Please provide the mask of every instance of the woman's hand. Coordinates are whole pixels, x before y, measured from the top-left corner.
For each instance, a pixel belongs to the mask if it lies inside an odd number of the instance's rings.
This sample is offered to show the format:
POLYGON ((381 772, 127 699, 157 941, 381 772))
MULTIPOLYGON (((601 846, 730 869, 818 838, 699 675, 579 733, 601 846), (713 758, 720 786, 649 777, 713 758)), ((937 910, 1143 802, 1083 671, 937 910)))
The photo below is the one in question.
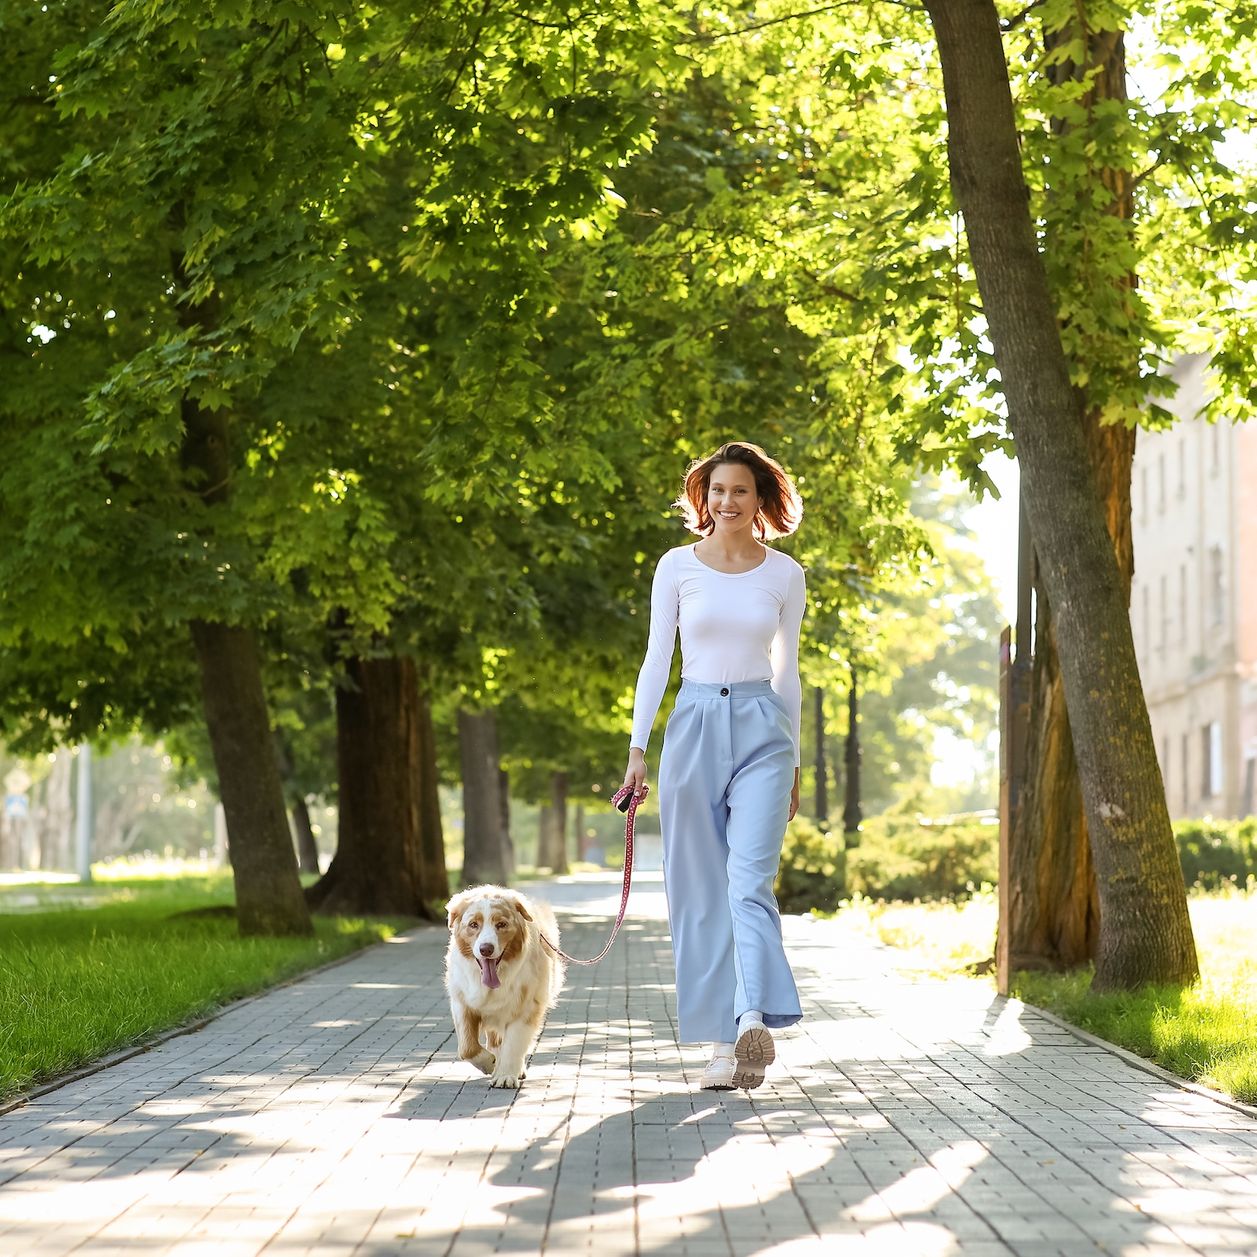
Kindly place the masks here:
POLYGON ((631 787, 638 798, 643 798, 647 790, 646 783, 647 770, 645 763, 643 750, 636 747, 631 747, 626 771, 623 782, 623 787, 631 787))
POLYGON ((797 812, 800 804, 800 769, 796 767, 791 794, 788 821, 793 819, 797 812))

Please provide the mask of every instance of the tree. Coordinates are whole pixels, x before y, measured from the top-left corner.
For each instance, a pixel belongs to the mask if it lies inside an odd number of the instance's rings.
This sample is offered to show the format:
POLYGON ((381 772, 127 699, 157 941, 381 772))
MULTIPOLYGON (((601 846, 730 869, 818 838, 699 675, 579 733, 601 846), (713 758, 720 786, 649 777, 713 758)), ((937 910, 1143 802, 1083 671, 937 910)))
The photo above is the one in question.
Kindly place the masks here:
POLYGON ((949 157, 953 190, 962 213, 1022 467, 1024 502, 1036 540, 1042 576, 1054 607, 1063 678, 1098 878, 1101 921, 1094 985, 1099 990, 1135 986, 1148 981, 1190 982, 1198 972, 1194 945, 1118 568, 1090 469, 1082 426, 1029 207, 998 17, 991 0, 928 0, 927 7, 938 41, 947 104, 949 157))
MULTIPOLYGON (((926 535, 930 549, 919 558, 919 570, 877 593, 869 607, 877 634, 860 641, 854 654, 860 669, 861 794, 866 815, 914 800, 922 810, 940 793, 929 785, 937 733, 943 729, 976 746, 985 746, 996 728, 997 700, 990 660, 997 650, 1000 620, 991 582, 977 554, 969 548, 965 511, 967 494, 924 476, 909 495, 913 511, 926 535)), ((846 706, 839 688, 829 707, 830 726, 846 735, 846 706)), ((993 782, 985 798, 972 807, 992 806, 993 782)), ((805 760, 810 731, 805 724, 805 760)), ((841 748, 832 760, 842 762, 841 748)))

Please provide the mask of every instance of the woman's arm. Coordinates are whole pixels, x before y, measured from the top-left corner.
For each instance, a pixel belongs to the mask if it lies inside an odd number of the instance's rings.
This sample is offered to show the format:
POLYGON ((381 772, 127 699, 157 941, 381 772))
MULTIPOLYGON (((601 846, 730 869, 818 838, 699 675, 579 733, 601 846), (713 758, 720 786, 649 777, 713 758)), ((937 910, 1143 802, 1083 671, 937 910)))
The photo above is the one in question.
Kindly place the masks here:
POLYGON ((639 672, 635 693, 629 765, 624 784, 631 785, 640 793, 645 781, 644 754, 658 709, 669 680, 679 614, 679 595, 670 551, 664 554, 657 564, 652 584, 648 641, 645 656, 639 672))
POLYGON ((802 568, 791 559, 786 589, 778 629, 771 646, 772 688, 784 701, 791 721, 794 749, 794 763, 797 770, 801 764, 800 743, 801 721, 801 686, 798 667, 798 653, 801 624, 806 604, 805 578, 802 568))

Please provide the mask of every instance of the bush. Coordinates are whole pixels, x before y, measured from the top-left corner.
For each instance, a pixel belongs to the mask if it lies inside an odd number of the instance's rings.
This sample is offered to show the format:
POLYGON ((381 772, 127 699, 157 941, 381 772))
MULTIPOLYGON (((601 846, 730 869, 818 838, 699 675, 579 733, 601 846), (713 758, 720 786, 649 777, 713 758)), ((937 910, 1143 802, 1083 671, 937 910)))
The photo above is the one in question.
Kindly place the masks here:
POLYGON ((1197 885, 1206 890, 1216 890, 1228 884, 1243 884, 1250 875, 1257 874, 1257 818, 1250 817, 1240 821, 1216 821, 1210 818, 1176 822, 1173 828, 1185 882, 1189 886, 1197 885))
POLYGON ((813 909, 825 912, 834 912, 845 893, 846 855, 840 835, 818 829, 814 823, 797 814, 787 827, 777 879, 774 887, 780 910, 787 913, 802 913, 813 909))
POLYGON ((954 899, 966 897, 985 884, 995 884, 998 878, 998 825, 968 821, 924 825, 916 816, 889 815, 872 818, 862 828, 858 842, 847 854, 847 874, 850 890, 875 899, 907 900, 928 899, 954 899))

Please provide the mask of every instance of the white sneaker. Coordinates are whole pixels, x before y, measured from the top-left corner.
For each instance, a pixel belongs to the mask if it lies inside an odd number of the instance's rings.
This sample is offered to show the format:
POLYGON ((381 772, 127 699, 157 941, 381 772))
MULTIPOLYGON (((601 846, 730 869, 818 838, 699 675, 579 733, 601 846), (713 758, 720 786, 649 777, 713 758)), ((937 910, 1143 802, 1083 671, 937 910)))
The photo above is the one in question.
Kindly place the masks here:
POLYGON ((775 1061, 775 1046, 770 1032, 764 1025, 759 1013, 748 1013, 739 1019, 737 1040, 734 1046, 735 1066, 732 1078, 732 1087, 750 1090, 758 1087, 764 1082, 766 1068, 775 1061))
POLYGON ((735 1088, 734 1076, 736 1064, 733 1045, 720 1044, 715 1046, 713 1057, 704 1070, 700 1084, 700 1089, 711 1090, 730 1090, 735 1088))

